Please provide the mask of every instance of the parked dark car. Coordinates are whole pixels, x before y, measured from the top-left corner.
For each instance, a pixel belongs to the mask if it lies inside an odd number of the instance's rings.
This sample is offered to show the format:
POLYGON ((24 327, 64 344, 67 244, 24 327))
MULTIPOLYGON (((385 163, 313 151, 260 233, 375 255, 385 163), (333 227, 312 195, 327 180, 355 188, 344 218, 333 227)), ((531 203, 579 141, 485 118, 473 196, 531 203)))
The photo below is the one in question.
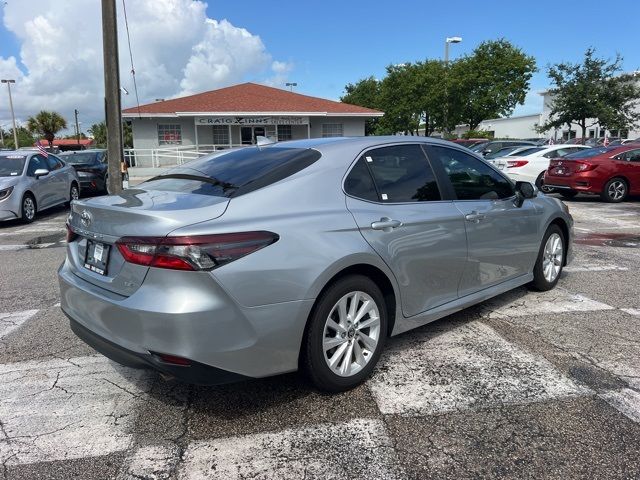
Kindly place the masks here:
POLYGON ((71 151, 60 154, 60 158, 70 165, 76 170, 80 183, 81 192, 107 192, 107 151, 103 149, 91 149, 89 150, 71 151))
POLYGON ((640 145, 626 145, 628 146, 599 147, 585 150, 565 156, 564 158, 551 160, 549 168, 544 176, 544 184, 557 190, 564 198, 574 198, 579 192, 599 194, 604 201, 611 202, 621 202, 630 194, 640 194, 640 145))
POLYGON ((498 151, 504 148, 514 146, 521 146, 530 145, 535 146, 534 142, 522 140, 491 140, 493 141, 484 142, 472 147, 471 146, 471 150, 484 156, 498 151))
POLYGON ((452 140, 452 142, 465 147, 470 148, 478 144, 487 142, 487 138, 470 138, 468 139, 456 139, 452 140))

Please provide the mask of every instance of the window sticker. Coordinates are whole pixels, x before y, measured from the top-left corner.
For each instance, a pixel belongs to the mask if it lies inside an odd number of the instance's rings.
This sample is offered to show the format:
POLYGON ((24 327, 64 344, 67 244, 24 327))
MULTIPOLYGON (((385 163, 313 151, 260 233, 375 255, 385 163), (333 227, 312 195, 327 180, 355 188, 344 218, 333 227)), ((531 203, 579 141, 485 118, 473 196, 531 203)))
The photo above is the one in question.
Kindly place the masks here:
POLYGON ((388 200, 388 195, 384 193, 382 194, 381 195, 382 200, 388 200))
POLYGON ((18 174, 18 172, 12 172, 11 171, 10 176, 17 176, 18 174))
POLYGON ((371 156, 367 156, 365 157, 367 162, 372 163, 373 161, 372 157, 371 156))

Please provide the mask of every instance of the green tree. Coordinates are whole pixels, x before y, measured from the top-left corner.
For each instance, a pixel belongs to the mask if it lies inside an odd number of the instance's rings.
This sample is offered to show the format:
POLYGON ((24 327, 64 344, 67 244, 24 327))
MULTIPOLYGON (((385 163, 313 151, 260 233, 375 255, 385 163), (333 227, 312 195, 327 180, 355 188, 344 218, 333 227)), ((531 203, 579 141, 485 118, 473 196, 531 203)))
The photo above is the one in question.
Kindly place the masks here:
MULTIPOLYGON (((25 127, 19 126, 17 129, 18 143, 18 147, 31 147, 35 144, 35 139, 25 127)), ((12 149, 16 148, 14 142, 13 129, 9 129, 9 130, 2 132, 3 137, 4 141, 4 147, 12 149)))
MULTIPOLYGON (((345 85, 345 93, 340 99, 341 102, 347 103, 373 109, 382 110, 380 94, 381 82, 371 76, 352 84, 345 85)), ((365 126, 365 135, 371 135, 376 133, 378 126, 379 120, 375 118, 366 121, 365 126)))
MULTIPOLYGON (((103 121, 92 125, 88 130, 89 134, 93 137, 96 147, 102 148, 106 148, 107 142, 107 132, 106 123, 103 121)), ((123 124, 123 148, 133 148, 133 136, 131 122, 125 121, 123 124)))
POLYGON ((468 124, 471 130, 475 130, 482 120, 510 115, 518 104, 523 104, 529 88, 529 82, 536 69, 536 60, 503 38, 499 40, 483 42, 469 55, 463 57, 451 64, 447 74, 449 98, 454 99, 449 102, 449 122, 468 124))
POLYGON ((93 124, 88 130, 89 134, 93 137, 96 147, 105 148, 107 139, 107 134, 106 125, 104 121, 93 124))
POLYGON ((27 119, 27 129, 33 134, 45 138, 51 146, 56 134, 56 133, 67 128, 67 122, 61 115, 53 111, 45 111, 43 110, 34 116, 27 119))
POLYGON ((415 65, 408 63, 396 65, 391 65, 386 68, 387 74, 382 83, 380 93, 381 104, 385 115, 381 118, 378 131, 382 134, 394 134, 399 132, 415 135, 418 131, 421 122, 419 101, 417 100, 418 88, 418 79, 415 65))
POLYGON ((629 74, 619 75, 623 59, 619 54, 613 61, 595 56, 595 49, 589 48, 585 53, 583 62, 579 64, 561 63, 548 67, 548 73, 553 87, 549 91, 552 101, 549 119, 538 128, 541 132, 573 124, 579 126, 582 132, 582 138, 586 138, 587 128, 599 123, 604 127, 610 129, 629 129, 635 127, 640 119, 640 115, 635 108, 640 97, 640 90, 636 79, 629 74))

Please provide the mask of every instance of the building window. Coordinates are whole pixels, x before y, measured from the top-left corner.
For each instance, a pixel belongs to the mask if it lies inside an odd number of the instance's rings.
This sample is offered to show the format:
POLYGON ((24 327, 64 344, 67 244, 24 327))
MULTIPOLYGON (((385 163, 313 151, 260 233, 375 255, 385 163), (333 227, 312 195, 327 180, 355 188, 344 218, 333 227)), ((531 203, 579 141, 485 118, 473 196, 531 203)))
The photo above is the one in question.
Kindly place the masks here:
POLYGON ((158 145, 178 145, 182 144, 181 125, 177 124, 162 124, 158 126, 158 145))
POLYGON ((211 128, 213 128, 213 145, 230 145, 229 132, 229 127, 226 125, 215 125, 211 128))
POLYGON ((277 135, 278 141, 283 141, 292 140, 292 126, 290 125, 279 125, 277 128, 277 135))
POLYGON ((329 137, 343 137, 343 124, 322 124, 322 138, 329 137))

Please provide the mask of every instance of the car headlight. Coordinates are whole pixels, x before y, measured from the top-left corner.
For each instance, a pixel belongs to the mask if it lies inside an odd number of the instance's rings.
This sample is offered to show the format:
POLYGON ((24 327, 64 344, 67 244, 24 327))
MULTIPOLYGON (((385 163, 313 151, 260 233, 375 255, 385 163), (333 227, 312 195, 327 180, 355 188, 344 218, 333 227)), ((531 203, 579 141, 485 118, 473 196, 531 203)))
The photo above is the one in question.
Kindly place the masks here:
POLYGON ((0 191, 0 201, 6 199, 12 192, 14 188, 15 187, 11 186, 5 189, 1 190, 0 191))

